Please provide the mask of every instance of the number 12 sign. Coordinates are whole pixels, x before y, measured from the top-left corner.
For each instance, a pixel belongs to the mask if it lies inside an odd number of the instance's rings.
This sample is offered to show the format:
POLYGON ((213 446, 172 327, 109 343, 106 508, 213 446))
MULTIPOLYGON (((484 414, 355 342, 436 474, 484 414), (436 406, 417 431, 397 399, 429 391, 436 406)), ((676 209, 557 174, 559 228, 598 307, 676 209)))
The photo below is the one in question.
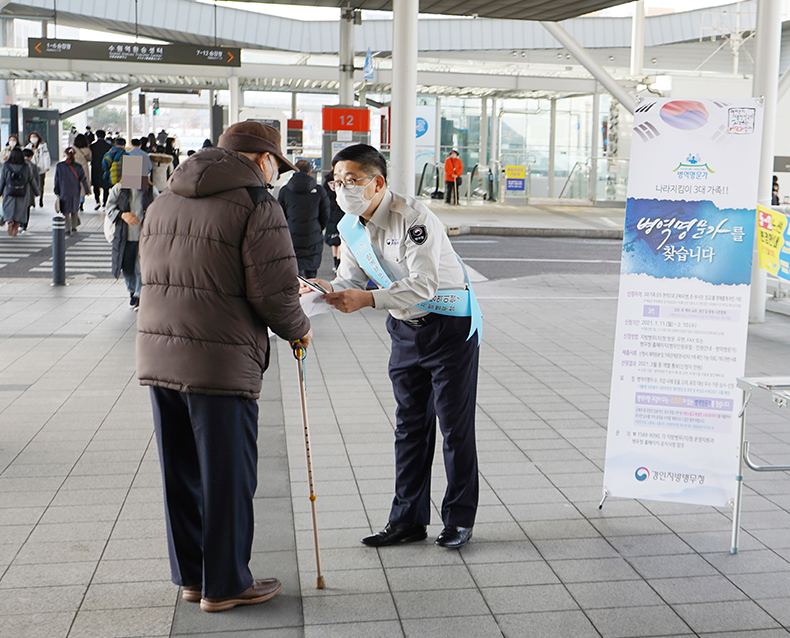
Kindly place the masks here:
POLYGON ((365 108, 335 107, 324 107, 322 110, 322 127, 324 131, 345 131, 366 132, 370 132, 370 111, 365 108))

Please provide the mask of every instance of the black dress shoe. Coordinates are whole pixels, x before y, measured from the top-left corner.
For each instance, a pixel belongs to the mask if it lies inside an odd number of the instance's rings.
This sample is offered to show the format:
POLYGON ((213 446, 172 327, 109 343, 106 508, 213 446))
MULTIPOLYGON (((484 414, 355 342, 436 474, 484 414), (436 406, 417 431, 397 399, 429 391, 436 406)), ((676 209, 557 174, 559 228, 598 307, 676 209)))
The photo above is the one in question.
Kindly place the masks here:
POLYGON ((382 531, 362 539, 361 542, 367 546, 378 547, 424 540, 427 538, 427 525, 389 522, 382 531))
POLYGON ((447 525, 437 538, 434 544, 446 548, 459 548, 465 546, 472 536, 473 527, 461 527, 447 525))

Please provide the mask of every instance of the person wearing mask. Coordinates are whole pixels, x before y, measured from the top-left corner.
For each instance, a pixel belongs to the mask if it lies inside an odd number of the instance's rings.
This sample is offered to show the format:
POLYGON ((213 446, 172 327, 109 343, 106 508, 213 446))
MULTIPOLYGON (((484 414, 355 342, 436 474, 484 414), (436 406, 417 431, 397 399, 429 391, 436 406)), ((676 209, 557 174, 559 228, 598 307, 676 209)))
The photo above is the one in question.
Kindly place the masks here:
POLYGON ((39 169, 40 187, 39 197, 40 197, 39 205, 43 208, 43 197, 46 174, 51 169, 51 159, 48 147, 39 134, 35 131, 29 134, 27 148, 32 149, 34 154, 32 161, 39 169))
POLYGON ((159 194, 157 189, 150 182, 146 189, 125 189, 118 183, 110 189, 106 213, 111 222, 115 224, 114 236, 112 244, 112 274, 117 279, 122 273, 130 296, 130 308, 138 310, 141 284, 139 256, 139 243, 141 224, 149 206, 159 194))
POLYGON ((79 209, 81 187, 85 188, 85 192, 89 192, 90 188, 84 172, 81 166, 75 159, 75 150, 69 146, 65 151, 63 160, 56 165, 54 185, 54 192, 57 198, 56 208, 65 218, 66 236, 70 236, 72 232, 76 232, 80 222, 78 213, 79 209))
MULTIPOLYGON (((27 195, 25 220, 21 227, 20 232, 26 233, 28 229, 29 218, 30 214, 30 208, 35 207, 35 201, 38 191, 28 187, 27 195)), ((26 163, 30 169, 34 176, 34 180, 36 184, 40 183, 38 167, 32 162, 33 154, 33 150, 25 148, 22 152, 26 163)))
POLYGON ((156 137, 153 133, 149 133, 148 137, 147 135, 148 142, 147 146, 149 154, 154 152, 158 152, 157 149, 158 145, 156 137))
POLYGON ((311 163, 306 160, 299 160, 296 164, 297 171, 279 191, 278 200, 288 222, 292 242, 297 259, 299 275, 308 278, 315 278, 320 265, 323 247, 323 231, 329 218, 329 203, 323 189, 319 187, 311 174, 311 163))
MULTIPOLYGON (((75 158, 82 168, 89 185, 91 181, 90 174, 92 155, 86 136, 83 134, 77 134, 74 139, 73 147, 75 152, 75 158)), ((85 197, 90 194, 90 188, 83 188, 81 184, 80 203, 79 212, 84 211, 84 205, 85 197)))
POLYGON ((10 135, 4 148, 0 154, 0 164, 4 163, 7 161, 11 151, 15 148, 19 147, 19 143, 17 135, 10 135))
MULTIPOLYGON (((336 278, 330 283, 318 281, 331 292, 322 296, 330 305, 347 314, 368 307, 389 311, 386 324, 391 340, 389 371, 397 406, 395 437, 395 493, 386 527, 379 532, 361 539, 362 544, 375 547, 425 540, 431 512, 431 474, 438 421, 444 441, 443 448, 447 486, 441 508, 444 528, 434 543, 445 548, 461 548, 471 539, 478 502, 479 483, 475 435, 475 414, 481 314, 463 264, 454 251, 441 222, 422 202, 388 191, 386 159, 373 147, 361 143, 342 149, 332 160, 334 179, 330 186, 336 190, 338 203, 346 214, 339 225, 342 256, 336 278), (368 280, 372 280, 379 289, 366 291, 368 280)), ((299 292, 310 290, 304 285, 299 292)))
POLYGON ((328 184, 334 180, 333 171, 328 171, 324 177, 322 186, 329 202, 329 216, 324 235, 326 244, 330 246, 332 252, 333 262, 333 272, 336 273, 340 262, 340 246, 341 242, 339 232, 337 228, 338 224, 345 214, 337 203, 336 193, 328 184))
POLYGON ((122 157, 129 154, 125 151, 126 140, 121 137, 115 138, 113 147, 107 152, 102 160, 103 178, 106 188, 110 188, 121 181, 122 173, 122 157))
POLYGON ((104 170, 102 166, 102 161, 105 155, 112 148, 105 138, 105 131, 100 129, 96 131, 96 141, 90 145, 91 155, 91 182, 93 186, 95 201, 96 201, 95 210, 99 210, 102 206, 106 206, 109 191, 109 187, 104 184, 103 176, 104 170))
POLYGON ((21 226, 27 224, 29 193, 38 196, 40 186, 33 171, 29 168, 19 147, 15 147, 10 151, 8 160, 3 164, 0 170, 0 196, 2 196, 2 220, 7 226, 8 235, 16 236, 21 226))
POLYGON ((204 149, 178 167, 168 187, 149 207, 140 237, 142 288, 137 326, 137 373, 141 384, 150 386, 155 431, 162 471, 172 582, 183 587, 182 599, 198 602, 204 611, 215 612, 271 600, 282 588, 277 578, 254 579, 249 567, 254 529, 253 498, 257 483, 257 455, 258 399, 269 358, 269 331, 299 347, 308 348, 313 334, 299 302, 296 261, 282 209, 268 191, 280 172, 294 169, 282 154, 278 130, 250 120, 232 125, 220 137, 218 147, 204 149))
POLYGON ((144 175, 150 176, 152 168, 152 166, 149 154, 142 150, 141 145, 141 140, 136 138, 131 140, 132 149, 129 151, 129 155, 143 157, 143 169, 144 175))
POLYGON ((74 141, 77 135, 79 134, 76 126, 73 125, 70 130, 69 132, 68 139, 68 146, 74 148, 74 141))
POLYGON ((453 149, 450 153, 444 164, 445 174, 445 201, 449 204, 458 204, 458 189, 460 185, 461 177, 463 170, 463 163, 459 156, 459 152, 453 149))
POLYGON ((86 130, 84 134, 89 146, 94 142, 96 138, 90 126, 86 126, 86 130))

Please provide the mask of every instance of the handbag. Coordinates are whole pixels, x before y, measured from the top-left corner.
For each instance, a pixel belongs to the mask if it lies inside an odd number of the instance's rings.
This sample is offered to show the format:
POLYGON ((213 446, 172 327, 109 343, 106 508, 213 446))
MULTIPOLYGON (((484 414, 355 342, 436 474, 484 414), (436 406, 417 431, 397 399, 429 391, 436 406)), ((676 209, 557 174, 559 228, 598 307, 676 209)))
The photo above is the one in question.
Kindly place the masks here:
POLYGON ((115 223, 111 220, 109 216, 105 214, 104 218, 103 229, 104 235, 107 242, 111 244, 113 242, 115 234, 115 223))

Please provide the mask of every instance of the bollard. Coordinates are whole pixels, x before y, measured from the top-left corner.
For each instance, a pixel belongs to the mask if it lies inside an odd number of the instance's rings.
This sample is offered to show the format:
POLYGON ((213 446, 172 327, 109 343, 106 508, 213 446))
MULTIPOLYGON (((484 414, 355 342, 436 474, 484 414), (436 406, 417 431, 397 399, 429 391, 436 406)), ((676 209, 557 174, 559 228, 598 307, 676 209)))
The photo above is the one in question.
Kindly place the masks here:
POLYGON ((52 221, 52 274, 53 278, 52 285, 57 286, 65 285, 65 217, 61 215, 56 215, 52 221))

